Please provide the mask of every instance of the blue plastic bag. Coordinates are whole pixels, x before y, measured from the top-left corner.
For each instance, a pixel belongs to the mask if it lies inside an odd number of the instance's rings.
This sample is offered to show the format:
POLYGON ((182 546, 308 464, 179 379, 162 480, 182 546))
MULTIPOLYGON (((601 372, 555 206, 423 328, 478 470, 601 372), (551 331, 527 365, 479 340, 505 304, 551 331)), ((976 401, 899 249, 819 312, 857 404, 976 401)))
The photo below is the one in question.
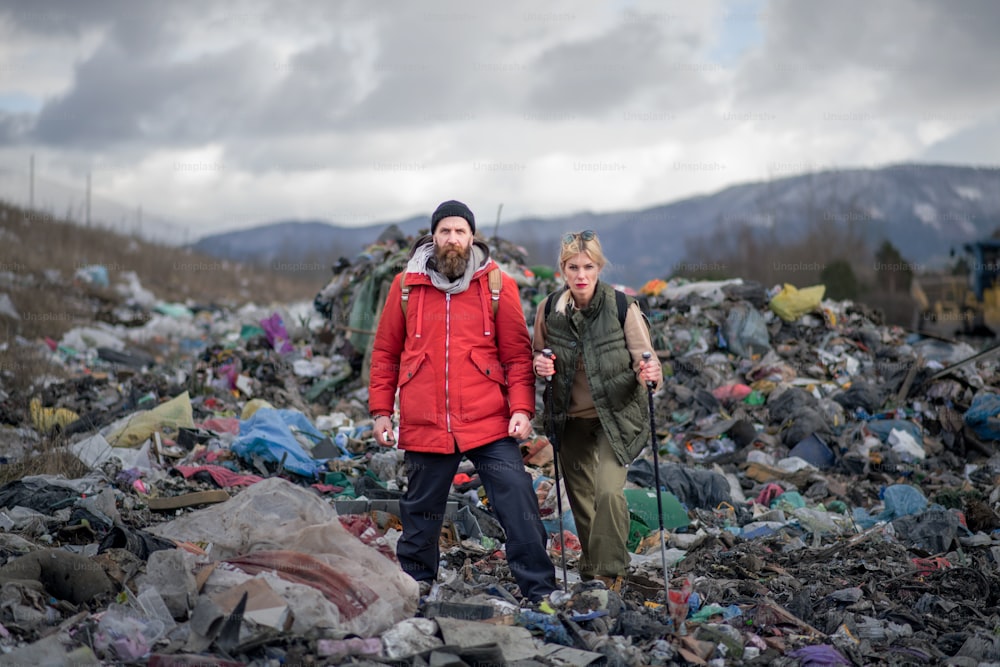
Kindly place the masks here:
POLYGON ((308 477, 315 477, 324 466, 326 459, 318 460, 313 458, 302 446, 292 432, 293 428, 318 443, 325 437, 301 412, 285 409, 260 408, 249 419, 240 421, 240 434, 232 445, 231 450, 244 460, 252 460, 254 454, 265 460, 277 463, 284 459, 284 468, 292 472, 308 477))
POLYGON ((974 398, 970 407, 964 416, 963 420, 976 434, 980 438, 986 440, 1000 440, 1000 394, 980 394, 974 398))
POLYGON ((884 511, 878 516, 882 520, 891 520, 905 516, 917 514, 925 510, 928 505, 928 501, 921 491, 911 485, 898 484, 887 487, 883 493, 884 511))

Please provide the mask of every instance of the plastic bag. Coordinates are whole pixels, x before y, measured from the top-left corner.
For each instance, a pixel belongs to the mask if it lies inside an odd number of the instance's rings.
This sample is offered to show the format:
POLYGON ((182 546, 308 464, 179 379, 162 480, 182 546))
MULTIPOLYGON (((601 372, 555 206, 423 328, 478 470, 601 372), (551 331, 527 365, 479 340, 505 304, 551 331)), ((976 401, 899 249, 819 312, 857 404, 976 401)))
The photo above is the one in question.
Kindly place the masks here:
POLYGON ((1000 394, 981 394, 975 396, 969 409, 964 416, 964 421, 980 438, 990 440, 1000 440, 1000 394))
POLYGON ((904 462, 912 462, 925 459, 926 454, 922 445, 915 440, 910 433, 906 431, 893 429, 888 438, 888 443, 891 445, 892 451, 896 452, 904 462))
POLYGON ((283 461, 285 469, 307 477, 314 477, 321 470, 326 459, 316 460, 310 455, 296 438, 292 431, 300 433, 315 443, 326 437, 314 427, 303 414, 294 410, 266 408, 260 408, 247 420, 241 422, 240 435, 232 444, 231 450, 240 457, 251 461, 254 455, 259 455, 262 459, 276 463, 283 461))
MULTIPOLYGON (((282 574, 260 574, 288 602, 294 619, 291 633, 303 635, 320 631, 327 636, 355 635, 369 637, 378 635, 399 621, 413 616, 417 610, 418 588, 416 581, 376 549, 365 545, 342 526, 334 508, 308 488, 303 488, 279 478, 269 478, 249 487, 227 502, 184 515, 173 521, 150 527, 149 532, 176 540, 210 543, 213 556, 223 560, 236 559, 241 554, 267 560, 269 566, 285 564, 284 568, 270 567, 282 574), (353 588, 357 588, 353 606, 339 606, 330 596, 337 600, 351 594, 353 588), (282 577, 283 571, 313 579, 313 586, 282 577), (342 588, 345 582, 351 582, 346 590, 342 588)), ((233 577, 250 578, 242 573, 218 568, 206 582, 206 589, 220 589, 239 584, 233 577)))
POLYGON ((294 351, 294 346, 291 344, 289 335, 280 315, 276 312, 269 317, 260 321, 260 323, 265 333, 266 338, 274 351, 283 354, 294 351))
POLYGON ((922 512, 929 505, 926 497, 915 487, 903 484, 888 486, 883 493, 884 510, 879 518, 883 520, 889 520, 922 512))
POLYGON ((151 410, 138 412, 128 419, 122 428, 106 435, 107 443, 114 447, 137 447, 158 432, 163 432, 165 428, 175 431, 180 428, 194 428, 192 407, 189 395, 187 391, 151 410))
POLYGON ((729 347, 733 352, 743 357, 750 357, 770 349, 769 334, 763 317, 759 311, 744 303, 738 303, 730 310, 723 328, 723 333, 728 341, 729 347))
POLYGON ((43 433, 47 433, 57 428, 64 428, 79 419, 78 415, 74 412, 65 408, 53 408, 43 407, 40 398, 32 398, 29 403, 29 410, 32 422, 36 430, 43 433))
POLYGON ((825 293, 825 285, 817 285, 799 290, 795 286, 786 283, 781 291, 770 300, 769 306, 784 322, 793 322, 805 314, 818 309, 825 293))

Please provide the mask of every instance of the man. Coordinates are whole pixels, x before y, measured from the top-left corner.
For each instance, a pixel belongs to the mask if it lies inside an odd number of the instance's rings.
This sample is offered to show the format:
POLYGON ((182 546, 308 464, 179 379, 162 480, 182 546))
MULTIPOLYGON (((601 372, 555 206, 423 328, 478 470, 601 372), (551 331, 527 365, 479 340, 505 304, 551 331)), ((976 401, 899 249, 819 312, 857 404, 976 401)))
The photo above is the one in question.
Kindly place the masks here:
POLYGON ((545 536, 529 474, 524 469, 516 437, 527 437, 535 406, 535 388, 528 331, 515 281, 503 273, 500 290, 491 290, 489 274, 497 267, 484 243, 475 239, 475 216, 465 204, 453 200, 442 203, 431 217, 431 234, 416 241, 405 270, 394 278, 377 330, 371 359, 369 401, 377 443, 384 446, 394 445, 392 417, 397 388, 399 393, 399 447, 404 449, 408 488, 400 504, 403 532, 396 549, 402 569, 419 582, 424 593, 437 576, 439 557, 438 542, 452 480, 463 455, 475 465, 493 508, 507 535, 506 552, 511 570, 524 598, 535 603, 555 589, 554 567, 545 550, 545 536))

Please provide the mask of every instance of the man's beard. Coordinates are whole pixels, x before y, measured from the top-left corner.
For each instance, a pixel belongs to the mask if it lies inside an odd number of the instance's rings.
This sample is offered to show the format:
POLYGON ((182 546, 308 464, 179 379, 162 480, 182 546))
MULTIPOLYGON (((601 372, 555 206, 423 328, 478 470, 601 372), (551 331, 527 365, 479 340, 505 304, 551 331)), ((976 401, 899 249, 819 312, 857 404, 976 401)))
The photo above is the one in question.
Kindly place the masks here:
POLYGON ((471 247, 464 248, 454 245, 448 245, 444 247, 436 249, 437 270, 450 280, 454 280, 462 276, 466 271, 470 256, 471 247))

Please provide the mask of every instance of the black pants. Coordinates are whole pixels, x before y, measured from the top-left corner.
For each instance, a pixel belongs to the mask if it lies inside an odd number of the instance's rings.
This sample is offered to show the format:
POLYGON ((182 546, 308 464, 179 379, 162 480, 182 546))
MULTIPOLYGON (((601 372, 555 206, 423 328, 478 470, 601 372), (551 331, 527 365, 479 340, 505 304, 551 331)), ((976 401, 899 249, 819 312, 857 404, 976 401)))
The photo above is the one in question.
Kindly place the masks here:
MULTIPOLYGON (((530 477, 525 470, 516 440, 505 438, 464 453, 475 466, 488 496, 491 505, 506 533, 506 554, 511 571, 524 597, 534 602, 555 589, 554 567, 545 549, 546 535, 540 519, 537 501, 530 477)), ((406 451, 404 460, 409 487, 400 502, 403 533, 397 545, 397 553, 402 569, 418 581, 436 579, 439 562, 439 542, 446 504, 452 483, 463 453, 434 454, 406 451)))

